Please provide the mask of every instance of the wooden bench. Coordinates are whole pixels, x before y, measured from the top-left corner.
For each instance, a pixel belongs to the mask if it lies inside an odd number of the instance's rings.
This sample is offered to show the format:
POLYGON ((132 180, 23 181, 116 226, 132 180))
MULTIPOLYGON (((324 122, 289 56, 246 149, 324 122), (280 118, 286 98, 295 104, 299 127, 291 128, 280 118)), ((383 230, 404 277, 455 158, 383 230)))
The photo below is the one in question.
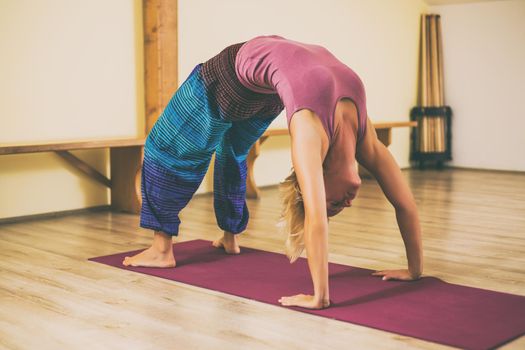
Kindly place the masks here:
MULTIPOLYGON (((134 213, 138 213, 140 209, 141 198, 140 196, 141 166, 143 155, 144 138, 131 138, 127 139, 108 139, 47 143, 17 144, 0 144, 0 155, 6 155, 45 152, 54 152, 74 167, 94 180, 111 189, 111 206, 112 210, 134 213), (99 149, 110 148, 110 178, 106 177, 91 166, 69 152, 74 150, 99 149)), ((255 182, 253 170, 255 161, 261 152, 261 145, 271 136, 279 136, 288 135, 288 129, 271 129, 266 131, 251 149, 247 159, 247 198, 260 198, 260 192, 255 182)), ((374 123, 378 138, 388 147, 392 141, 392 127, 412 127, 417 126, 417 122, 394 122, 392 123, 374 123)), ((364 169, 360 169, 360 175, 365 176, 364 169)))
POLYGON ((140 209, 140 170, 142 161, 143 153, 144 138, 131 138, 127 139, 107 139, 80 141, 47 143, 17 144, 0 144, 0 155, 6 155, 45 152, 53 152, 73 166, 96 181, 111 189, 111 208, 114 210, 134 213, 138 213, 140 209), (109 148, 110 152, 110 180, 105 176, 88 164, 75 156, 68 151, 74 150, 97 149, 102 149, 109 148))
MULTIPOLYGON (((260 154, 261 150, 261 145, 271 136, 276 136, 289 135, 288 129, 268 129, 253 146, 247 158, 247 198, 260 198, 260 191, 255 183, 254 172, 253 170, 255 161, 260 154)), ((417 126, 417 122, 413 121, 409 121, 407 122, 387 122, 375 123, 373 124, 379 140, 388 147, 392 141, 392 128, 401 127, 413 127, 417 126)), ((371 175, 363 168, 359 166, 359 175, 362 177, 370 177, 371 175)))

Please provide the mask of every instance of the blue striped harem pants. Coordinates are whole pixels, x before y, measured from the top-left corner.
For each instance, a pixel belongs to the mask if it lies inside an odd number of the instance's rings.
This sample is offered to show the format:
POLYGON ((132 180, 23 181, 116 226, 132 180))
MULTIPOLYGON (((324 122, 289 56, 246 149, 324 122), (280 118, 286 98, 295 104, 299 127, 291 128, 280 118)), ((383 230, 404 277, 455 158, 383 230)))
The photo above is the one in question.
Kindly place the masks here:
POLYGON ((202 78, 199 73, 201 66, 199 64, 173 96, 147 137, 144 152, 144 159, 142 171, 142 203, 140 223, 141 227, 163 232, 176 237, 180 226, 179 212, 186 206, 201 183, 214 152, 216 153, 214 168, 214 206, 217 223, 222 230, 237 233, 244 231, 248 222, 249 215, 245 200, 247 167, 246 159, 251 146, 263 133, 276 116, 255 117, 245 120, 232 122, 223 120, 207 94, 202 78))

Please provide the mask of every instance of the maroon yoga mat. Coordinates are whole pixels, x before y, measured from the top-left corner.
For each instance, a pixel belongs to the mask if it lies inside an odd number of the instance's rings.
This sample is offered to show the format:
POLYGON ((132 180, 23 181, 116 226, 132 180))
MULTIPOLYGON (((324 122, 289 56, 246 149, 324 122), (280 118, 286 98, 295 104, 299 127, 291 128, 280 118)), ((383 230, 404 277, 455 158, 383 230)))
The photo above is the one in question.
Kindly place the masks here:
MULTIPOLYGON (((322 310, 311 310, 291 308, 299 311, 375 328, 442 344, 468 349, 487 349, 495 347, 525 334, 525 297, 447 283, 432 277, 426 277, 414 282, 383 281, 377 277, 370 276, 371 270, 330 263, 330 296, 333 304, 330 308, 322 310)), ((135 251, 88 259, 96 262, 251 299, 275 305, 280 297, 302 293, 312 293, 312 288, 306 259, 302 258, 290 265, 285 255, 243 247, 240 255, 229 255, 211 246, 211 242, 203 240, 194 240, 175 244, 173 249, 177 260, 177 267, 168 269, 127 267, 121 265, 122 259, 140 251, 135 251)))

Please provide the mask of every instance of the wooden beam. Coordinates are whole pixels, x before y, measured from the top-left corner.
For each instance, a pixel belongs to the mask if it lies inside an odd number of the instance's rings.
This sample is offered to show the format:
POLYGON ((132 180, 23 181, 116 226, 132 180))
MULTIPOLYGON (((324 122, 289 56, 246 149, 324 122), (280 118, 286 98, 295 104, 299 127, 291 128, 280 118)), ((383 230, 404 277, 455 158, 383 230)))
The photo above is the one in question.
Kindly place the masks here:
POLYGON ((60 156, 70 164, 79 170, 93 179, 107 187, 111 188, 111 182, 108 178, 86 163, 69 152, 67 151, 56 151, 56 154, 60 156))
POLYGON ((143 0, 143 9, 145 65, 145 83, 146 133, 148 133, 151 129, 178 86, 178 9, 177 0, 143 0))

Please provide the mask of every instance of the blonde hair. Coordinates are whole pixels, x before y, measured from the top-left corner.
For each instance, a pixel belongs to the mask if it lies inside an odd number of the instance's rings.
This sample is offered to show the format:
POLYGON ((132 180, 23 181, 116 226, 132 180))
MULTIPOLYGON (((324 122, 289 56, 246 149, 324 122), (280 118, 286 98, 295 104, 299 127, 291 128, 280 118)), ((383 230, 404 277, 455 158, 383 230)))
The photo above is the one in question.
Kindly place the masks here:
POLYGON ((287 236, 285 246, 285 252, 291 263, 295 262, 304 250, 304 226, 305 214, 303 201, 299 185, 295 171, 292 169, 291 174, 279 185, 282 201, 282 210, 280 220, 278 225, 283 233, 287 236))

